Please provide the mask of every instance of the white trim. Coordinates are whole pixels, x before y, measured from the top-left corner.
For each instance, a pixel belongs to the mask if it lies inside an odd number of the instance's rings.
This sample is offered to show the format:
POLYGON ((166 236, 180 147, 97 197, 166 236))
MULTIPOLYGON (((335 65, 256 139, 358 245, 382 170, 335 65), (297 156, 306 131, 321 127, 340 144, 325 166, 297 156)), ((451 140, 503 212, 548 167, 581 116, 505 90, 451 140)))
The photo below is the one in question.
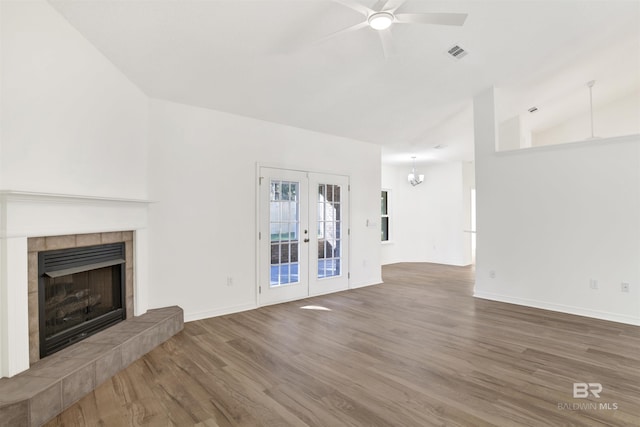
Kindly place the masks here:
POLYGON ((309 169, 305 169, 288 166, 282 164, 270 162, 257 162, 257 170, 259 171, 261 167, 272 169, 277 169, 291 171, 295 172, 310 173, 332 175, 341 176, 345 177, 350 178, 351 174, 347 171, 341 172, 334 172, 325 170, 309 169))
POLYGON ((367 281, 363 282, 351 283, 349 289, 355 289, 370 286, 379 285, 384 283, 381 277, 380 279, 373 281, 367 281))
POLYGON ((72 203, 76 204, 81 203, 107 203, 111 204, 115 203, 122 204, 147 204, 154 203, 153 201, 138 199, 103 197, 67 194, 34 192, 11 190, 0 190, 0 198, 9 201, 25 201, 36 202, 40 201, 50 203, 72 203))
POLYGON ((575 147, 586 146, 591 145, 595 146, 600 145, 616 143, 637 142, 638 138, 640 138, 640 134, 631 134, 622 136, 603 138, 596 138, 577 141, 571 141, 560 143, 520 148, 505 150, 495 150, 495 154, 502 156, 507 156, 517 154, 521 154, 542 151, 554 151, 564 149, 571 149, 575 147))
POLYGON ((258 308, 258 305, 252 304, 245 304, 234 306, 219 308, 217 309, 191 313, 184 313, 184 321, 187 322, 210 318, 220 316, 246 311, 258 308))
POLYGON ((147 213, 151 202, 129 199, 120 199, 65 195, 60 195, 45 193, 32 193, 9 191, 0 191, 0 205, 3 213, 0 228, 0 237, 8 238, 17 237, 40 237, 62 235, 133 230, 145 228, 148 222, 147 213))
POLYGON ((0 377, 11 377, 29 368, 29 342, 28 291, 28 263, 27 254, 28 246, 26 237, 0 239, 0 297, 0 377))
MULTIPOLYGON (((329 294, 349 291, 347 290, 340 290, 314 295, 300 299, 296 298, 291 300, 275 302, 271 304, 266 304, 262 306, 258 306, 257 304, 243 304, 235 306, 225 307, 212 310, 184 314, 184 321, 187 322, 216 317, 256 309, 267 306, 306 300, 306 299, 329 294)), ((351 286, 350 289, 353 289, 382 284, 382 280, 371 282, 362 282, 351 286)))
POLYGON ((134 316, 139 316, 147 312, 149 308, 149 301, 151 290, 151 286, 149 280, 149 233, 146 228, 134 229, 133 237, 134 275, 134 316))
POLYGON ((482 299, 518 305, 559 312, 610 321, 638 326, 640 326, 640 318, 633 317, 619 314, 595 310, 587 309, 580 307, 570 306, 545 302, 541 301, 503 295, 486 292, 480 292, 474 291, 474 297, 482 299))
POLYGON ((255 218, 254 225, 255 227, 254 232, 255 246, 254 245, 255 254, 255 307, 260 307, 260 251, 261 247, 260 246, 261 240, 259 237, 259 233, 261 233, 260 224, 260 191, 262 183, 261 182, 261 166, 260 162, 256 162, 255 177, 255 201, 254 212, 255 218))

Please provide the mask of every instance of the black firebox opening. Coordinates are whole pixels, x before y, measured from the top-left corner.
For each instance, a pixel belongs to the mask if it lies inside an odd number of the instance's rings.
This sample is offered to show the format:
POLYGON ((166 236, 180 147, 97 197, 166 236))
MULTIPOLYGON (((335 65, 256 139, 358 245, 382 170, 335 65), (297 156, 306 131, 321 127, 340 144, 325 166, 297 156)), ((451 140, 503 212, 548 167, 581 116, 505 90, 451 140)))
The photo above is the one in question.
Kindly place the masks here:
POLYGON ((39 317, 40 339, 40 358, 47 356, 125 319, 126 315, 125 304, 125 243, 109 244, 39 252, 39 317))

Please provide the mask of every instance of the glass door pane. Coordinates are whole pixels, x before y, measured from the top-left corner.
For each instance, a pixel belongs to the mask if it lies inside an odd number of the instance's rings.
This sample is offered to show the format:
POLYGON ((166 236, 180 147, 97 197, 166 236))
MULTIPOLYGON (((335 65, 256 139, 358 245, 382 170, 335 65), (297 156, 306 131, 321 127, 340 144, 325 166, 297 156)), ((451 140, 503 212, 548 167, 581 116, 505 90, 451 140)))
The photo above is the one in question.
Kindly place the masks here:
POLYGON ((299 194, 300 182, 278 180, 271 179, 270 184, 270 214, 269 219, 271 256, 270 257, 270 287, 299 283, 299 248, 300 219, 299 194))
POLYGON ((349 285, 348 264, 348 250, 349 240, 348 225, 349 203, 348 177, 337 175, 310 173, 310 204, 316 204, 310 211, 310 223, 315 233, 310 237, 310 271, 309 283, 310 295, 315 295, 348 289, 349 285))
POLYGON ((317 275, 318 278, 337 276, 341 275, 341 249, 341 231, 342 227, 341 214, 341 187, 338 185, 326 184, 319 184, 317 195, 317 216, 316 220, 317 226, 318 252, 317 275))

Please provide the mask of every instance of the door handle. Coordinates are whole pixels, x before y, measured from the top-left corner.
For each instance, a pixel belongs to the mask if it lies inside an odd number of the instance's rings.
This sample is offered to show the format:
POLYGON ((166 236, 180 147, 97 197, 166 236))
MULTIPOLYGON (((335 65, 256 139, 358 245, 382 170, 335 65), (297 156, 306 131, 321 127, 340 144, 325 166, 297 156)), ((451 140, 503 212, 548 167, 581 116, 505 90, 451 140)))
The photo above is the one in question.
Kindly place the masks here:
POLYGON ((309 238, 305 238, 304 241, 305 243, 309 242, 309 238))

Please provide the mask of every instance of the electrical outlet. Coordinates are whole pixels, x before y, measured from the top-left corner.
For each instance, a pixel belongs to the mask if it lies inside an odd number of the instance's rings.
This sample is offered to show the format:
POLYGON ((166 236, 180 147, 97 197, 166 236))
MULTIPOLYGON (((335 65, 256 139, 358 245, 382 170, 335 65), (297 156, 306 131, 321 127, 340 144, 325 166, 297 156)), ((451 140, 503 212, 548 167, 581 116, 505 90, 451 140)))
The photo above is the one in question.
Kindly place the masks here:
POLYGON ((493 279, 496 277, 496 272, 494 270, 490 270, 492 271, 489 271, 489 276, 492 280, 493 279))
POLYGON ((621 285, 621 292, 629 293, 628 292, 630 291, 630 287, 629 283, 625 282, 622 282, 621 285))
POLYGON ((227 286, 233 286, 233 278, 229 276, 228 278, 227 276, 227 286))
POLYGON ((590 284, 589 282, 590 288, 590 289, 595 290, 599 289, 598 288, 598 281, 595 279, 590 279, 590 284))

